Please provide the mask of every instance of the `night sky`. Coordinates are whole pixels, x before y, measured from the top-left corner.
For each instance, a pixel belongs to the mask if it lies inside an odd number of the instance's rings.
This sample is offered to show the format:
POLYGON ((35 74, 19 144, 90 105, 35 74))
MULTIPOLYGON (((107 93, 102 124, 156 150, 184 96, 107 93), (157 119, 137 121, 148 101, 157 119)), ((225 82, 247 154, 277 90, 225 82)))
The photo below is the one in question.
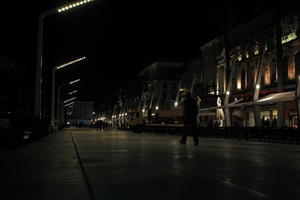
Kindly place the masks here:
MULTIPOLYGON (((79 88, 79 99, 86 101, 110 102, 119 89, 135 79, 138 72, 153 61, 157 59, 169 59, 181 61, 187 61, 199 56, 198 48, 204 43, 223 32, 224 16, 228 16, 228 20, 232 25, 248 20, 271 7, 268 4, 257 0, 244 2, 238 1, 230 1, 222 2, 211 0, 207 2, 201 1, 193 3, 169 1, 135 1, 97 0, 89 4, 64 13, 51 16, 45 19, 44 40, 44 84, 45 90, 49 90, 50 80, 49 73, 52 67, 86 55, 89 60, 60 71, 57 78, 59 83, 78 78, 82 79, 79 88), (224 8, 228 7, 228 15, 225 15, 224 8)), ((56 0, 51 1, 7 3, 7 5, 1 7, 1 43, 6 45, 1 47, 1 54, 12 58, 23 71, 23 80, 27 83, 22 86, 31 89, 34 83, 35 60, 36 52, 37 22, 39 13, 46 10, 56 8, 74 1, 56 0)))

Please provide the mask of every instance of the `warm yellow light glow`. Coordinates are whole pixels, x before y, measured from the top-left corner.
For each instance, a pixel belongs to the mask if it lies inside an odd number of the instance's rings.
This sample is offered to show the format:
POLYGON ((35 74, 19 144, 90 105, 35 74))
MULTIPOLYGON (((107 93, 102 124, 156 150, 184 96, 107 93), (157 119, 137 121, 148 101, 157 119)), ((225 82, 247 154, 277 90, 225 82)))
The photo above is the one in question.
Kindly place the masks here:
POLYGON ((240 75, 237 79, 237 89, 240 90, 241 90, 241 79, 240 75))
POLYGON ((241 61, 242 60, 242 56, 243 55, 239 54, 238 59, 238 61, 241 61))
POLYGON ((179 104, 177 102, 174 103, 175 107, 179 104))
POLYGON ((246 52, 246 58, 249 58, 249 54, 250 53, 246 52))
POLYGON ((293 40, 297 39, 297 35, 295 30, 294 32, 291 33, 282 37, 282 44, 284 44, 293 40))
POLYGON ((155 109, 158 110, 159 108, 157 105, 155 109))
POLYGON ((145 110, 145 109, 143 109, 142 111, 144 114, 145 110))
POLYGON ((227 90, 226 95, 229 95, 231 93, 228 91, 227 90))

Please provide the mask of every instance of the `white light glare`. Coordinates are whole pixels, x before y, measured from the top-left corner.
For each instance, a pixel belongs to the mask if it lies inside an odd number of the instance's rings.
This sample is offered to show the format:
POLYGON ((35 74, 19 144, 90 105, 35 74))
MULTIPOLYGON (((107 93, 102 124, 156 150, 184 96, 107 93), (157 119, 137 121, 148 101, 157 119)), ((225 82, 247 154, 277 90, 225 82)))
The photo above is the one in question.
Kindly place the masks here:
POLYGON ((66 103, 76 99, 76 97, 74 97, 65 101, 63 102, 66 103))
POLYGON ((73 91, 68 94, 71 95, 78 92, 77 90, 73 91))
POLYGON ((145 109, 143 109, 142 111, 144 114, 145 110, 145 109))
POLYGON ((159 108, 157 105, 155 109, 158 110, 159 108))
POLYGON ((83 0, 81 1, 75 2, 64 7, 60 8, 57 10, 59 13, 67 10, 71 8, 74 8, 87 3, 90 2, 94 1, 92 0, 83 0))
POLYGON ((71 103, 65 105, 64 107, 67 107, 72 105, 76 103, 75 102, 71 102, 71 103))
POLYGON ((256 85, 256 89, 259 89, 260 87, 260 85, 256 85))
POLYGON ((80 79, 77 79, 77 80, 69 82, 69 85, 71 85, 80 81, 80 79))
POLYGON ((56 68, 56 69, 60 69, 72 64, 79 62, 86 59, 86 57, 81 57, 81 58, 74 60, 64 64, 57 67, 56 68))
POLYGON ((175 107, 178 105, 178 102, 176 102, 174 103, 175 107))
POLYGON ((225 93, 228 95, 231 93, 228 91, 225 93))

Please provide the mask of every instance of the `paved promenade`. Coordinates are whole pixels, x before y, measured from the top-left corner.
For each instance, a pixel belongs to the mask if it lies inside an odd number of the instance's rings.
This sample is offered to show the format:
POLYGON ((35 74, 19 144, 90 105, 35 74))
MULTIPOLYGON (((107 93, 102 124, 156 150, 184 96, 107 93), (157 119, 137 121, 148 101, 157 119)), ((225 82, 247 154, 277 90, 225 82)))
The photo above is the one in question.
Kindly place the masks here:
POLYGON ((256 142, 236 141, 224 139, 200 138, 200 146, 193 146, 191 137, 187 138, 189 143, 185 146, 179 143, 179 136, 145 133, 140 134, 124 131, 107 131, 97 132, 93 129, 81 129, 71 128, 51 134, 42 139, 15 149, 0 149, 0 177, 1 187, 0 192, 5 200, 86 200, 90 199, 105 200, 152 200, 207 199, 211 200, 220 199, 252 200, 263 199, 289 199, 294 200, 300 198, 300 145, 278 144, 256 142))

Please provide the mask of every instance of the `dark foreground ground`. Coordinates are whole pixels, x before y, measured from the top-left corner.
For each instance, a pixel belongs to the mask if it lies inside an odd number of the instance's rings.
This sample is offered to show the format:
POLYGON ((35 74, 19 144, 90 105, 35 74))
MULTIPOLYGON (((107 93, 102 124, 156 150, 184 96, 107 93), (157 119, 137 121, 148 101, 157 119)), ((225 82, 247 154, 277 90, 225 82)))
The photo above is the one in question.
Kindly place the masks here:
POLYGON ((179 136, 145 133, 139 134, 123 131, 117 131, 97 132, 93 129, 80 129, 70 128, 60 132, 52 133, 46 137, 15 149, 0 149, 0 165, 1 199, 34 200, 66 200, 93 199, 102 200, 147 199, 151 200, 168 199, 235 199, 239 200, 256 199, 300 199, 300 146, 295 144, 282 144, 210 138, 201 138, 199 146, 193 146, 191 138, 188 138, 188 143, 185 147, 179 143, 179 136))

